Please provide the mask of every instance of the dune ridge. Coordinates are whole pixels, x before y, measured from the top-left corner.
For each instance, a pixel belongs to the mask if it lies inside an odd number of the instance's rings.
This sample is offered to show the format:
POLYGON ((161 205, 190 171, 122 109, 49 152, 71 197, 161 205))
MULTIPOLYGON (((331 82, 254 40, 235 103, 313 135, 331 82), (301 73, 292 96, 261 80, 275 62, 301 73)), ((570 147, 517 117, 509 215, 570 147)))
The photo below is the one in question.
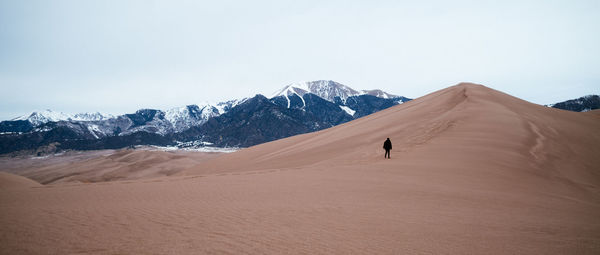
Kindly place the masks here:
POLYGON ((597 167, 600 163, 600 112, 576 113, 536 105, 480 85, 463 83, 336 127, 313 133, 296 136, 256 146, 196 163, 172 177, 89 184, 61 184, 0 192, 0 244, 3 254, 75 253, 92 254, 134 253, 139 254, 257 253, 264 254, 298 253, 331 254, 600 254, 600 174, 597 167), (392 159, 383 159, 382 143, 389 136, 393 142, 392 159))
MULTIPOLYGON (((548 173, 555 171, 569 176, 583 182, 598 181, 596 167, 598 162, 600 136, 598 132, 598 119, 588 115, 599 115, 593 111, 589 114, 575 113, 533 104, 481 85, 463 83, 422 97, 405 104, 388 109, 342 125, 318 132, 301 135, 248 148, 237 153, 224 156, 187 170, 188 174, 258 169, 285 168, 324 164, 348 165, 377 162, 381 157, 380 143, 387 137, 392 137, 395 147, 393 153, 401 159, 411 159, 417 153, 429 156, 424 150, 434 150, 447 149, 449 153, 456 151, 452 146, 456 145, 467 151, 476 152, 480 149, 498 148, 498 153, 477 155, 498 161, 500 158, 508 163, 515 161, 514 167, 530 170, 544 168, 548 173), (573 171, 559 172, 574 163, 573 171)), ((472 157, 462 163, 469 164, 476 157, 472 157)))
POLYGON ((41 186, 40 184, 28 178, 21 176, 8 173, 4 172, 0 172, 0 189, 23 189, 33 187, 37 187, 41 186))

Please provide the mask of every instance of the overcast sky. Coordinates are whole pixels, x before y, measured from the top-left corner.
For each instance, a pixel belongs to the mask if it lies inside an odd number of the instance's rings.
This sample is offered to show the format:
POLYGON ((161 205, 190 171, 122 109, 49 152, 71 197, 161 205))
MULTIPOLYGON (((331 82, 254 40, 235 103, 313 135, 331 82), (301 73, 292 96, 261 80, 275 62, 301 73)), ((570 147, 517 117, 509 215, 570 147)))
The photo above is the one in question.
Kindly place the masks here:
POLYGON ((600 1, 406 1, 288 1, 284 0, 266 1, 100 1, 0 0, 0 119, 8 119, 37 110, 49 109, 70 113, 96 111, 117 114, 132 112, 140 108, 163 109, 208 101, 215 102, 261 94, 268 95, 289 83, 323 79, 334 80, 357 89, 379 88, 391 93, 414 98, 465 81, 480 83, 535 103, 546 104, 591 94, 600 94, 600 1))

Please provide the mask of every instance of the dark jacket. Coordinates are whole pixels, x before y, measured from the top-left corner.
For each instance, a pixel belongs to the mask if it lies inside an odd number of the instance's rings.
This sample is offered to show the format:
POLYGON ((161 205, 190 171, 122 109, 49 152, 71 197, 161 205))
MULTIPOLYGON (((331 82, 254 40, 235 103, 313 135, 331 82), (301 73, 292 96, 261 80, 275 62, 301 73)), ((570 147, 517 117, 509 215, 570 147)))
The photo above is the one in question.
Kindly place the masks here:
POLYGON ((386 150, 391 150, 392 148, 392 144, 390 140, 388 138, 384 143, 383 148, 386 150))

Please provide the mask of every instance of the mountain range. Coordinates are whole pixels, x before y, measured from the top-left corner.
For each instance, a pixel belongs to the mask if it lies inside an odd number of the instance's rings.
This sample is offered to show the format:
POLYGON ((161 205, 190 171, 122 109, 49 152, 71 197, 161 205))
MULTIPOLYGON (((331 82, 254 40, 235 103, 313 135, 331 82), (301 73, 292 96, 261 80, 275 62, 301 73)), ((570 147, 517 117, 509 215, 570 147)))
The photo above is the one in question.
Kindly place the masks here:
MULTIPOLYGON (((405 97, 391 94, 378 89, 370 90, 357 90, 329 79, 289 84, 268 97, 262 95, 212 104, 189 105, 166 110, 150 109, 140 109, 134 113, 115 116, 101 113, 81 113, 72 115, 48 110, 37 112, 10 120, 0 122, 0 153, 8 153, 18 151, 34 152, 41 155, 67 149, 89 150, 94 149, 111 149, 139 145, 176 146, 180 148, 194 148, 207 146, 222 147, 247 147, 295 135, 329 128, 411 100, 405 97)), ((573 111, 587 111, 600 108, 600 97, 595 94, 546 106, 573 111)))
POLYGON ((588 96, 581 97, 577 99, 574 99, 549 105, 548 106, 555 108, 572 111, 579 112, 585 112, 597 109, 600 109, 600 95, 586 95, 588 96))
POLYGON ((20 117, 7 121, 0 122, 0 153, 5 153, 24 150, 36 152, 40 154, 65 149, 95 149, 118 148, 141 144, 186 147, 210 146, 225 147, 246 147, 298 134, 325 129, 387 108, 410 100, 409 98, 393 95, 381 90, 356 90, 334 81, 325 80, 289 84, 268 98, 262 95, 213 104, 191 105, 166 110, 148 109, 140 109, 134 113, 115 116, 98 113, 83 113, 72 115, 47 110, 20 117))

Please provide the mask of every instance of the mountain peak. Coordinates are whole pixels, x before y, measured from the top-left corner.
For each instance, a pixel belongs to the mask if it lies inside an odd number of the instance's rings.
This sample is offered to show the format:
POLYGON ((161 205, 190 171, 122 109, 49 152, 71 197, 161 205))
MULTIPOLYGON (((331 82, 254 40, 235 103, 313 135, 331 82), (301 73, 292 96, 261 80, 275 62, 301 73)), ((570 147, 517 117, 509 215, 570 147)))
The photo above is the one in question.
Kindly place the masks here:
POLYGON ((82 121, 99 121, 107 119, 114 118, 114 116, 110 114, 106 114, 98 112, 93 112, 95 113, 80 113, 74 114, 71 118, 71 120, 82 121))
POLYGON ((274 93, 271 98, 282 96, 286 97, 294 95, 298 95, 300 97, 307 93, 312 93, 330 102, 334 102, 336 97, 340 98, 342 102, 345 102, 348 97, 362 95, 366 94, 382 98, 393 98, 398 96, 390 94, 378 89, 372 90, 365 90, 359 91, 340 83, 330 80, 318 80, 314 81, 310 81, 293 83, 288 85, 274 93))
POLYGON ((55 121, 67 120, 73 117, 69 115, 62 112, 56 112, 49 109, 45 109, 47 110, 39 111, 35 111, 33 112, 29 115, 24 115, 20 117, 18 117, 12 120, 27 120, 35 126, 51 121, 55 121))
POLYGON ((286 86, 282 89, 273 94, 271 98, 279 96, 290 96, 296 94, 301 97, 307 93, 311 93, 329 101, 333 102, 335 97, 340 97, 344 102, 348 97, 353 96, 360 95, 360 92, 340 83, 330 80, 319 80, 315 81, 300 82, 293 83, 286 86))
POLYGON ((597 109, 600 109, 600 95, 587 95, 582 97, 561 102, 548 105, 547 106, 560 109, 578 112, 585 112, 597 109))
POLYGON ((393 95, 379 89, 375 89, 371 90, 361 90, 362 94, 365 94, 374 96, 386 99, 400 97, 397 95, 393 95))
POLYGON ((62 112, 53 111, 48 109, 41 111, 34 111, 29 115, 25 115, 12 119, 13 121, 18 120, 26 120, 30 122, 33 126, 37 126, 48 122, 69 121, 99 121, 115 117, 109 114, 104 114, 99 112, 91 113, 78 113, 73 115, 62 112))

